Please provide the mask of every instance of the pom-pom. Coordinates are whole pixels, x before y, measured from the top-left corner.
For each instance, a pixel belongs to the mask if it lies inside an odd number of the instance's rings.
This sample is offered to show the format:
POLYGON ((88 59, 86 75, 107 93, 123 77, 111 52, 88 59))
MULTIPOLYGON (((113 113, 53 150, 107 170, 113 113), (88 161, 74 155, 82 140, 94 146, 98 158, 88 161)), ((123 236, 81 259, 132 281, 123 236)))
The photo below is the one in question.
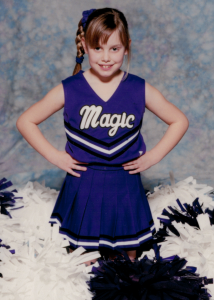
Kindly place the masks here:
POLYGON ((168 207, 171 212, 171 214, 168 210, 164 209, 162 213, 162 216, 158 218, 163 226, 164 227, 160 228, 156 235, 156 239, 158 237, 160 242, 160 235, 164 240, 164 236, 168 236, 167 229, 173 233, 177 236, 181 236, 180 235, 178 231, 172 223, 174 221, 177 223, 187 224, 200 230, 199 219, 200 221, 199 216, 201 216, 205 214, 209 217, 210 223, 210 225, 214 224, 214 208, 212 211, 208 208, 206 208, 204 213, 202 206, 204 205, 200 205, 199 200, 200 199, 196 198, 191 205, 185 203, 182 205, 180 201, 177 199, 176 201, 180 209, 180 211, 176 208, 169 206, 168 207))
POLYGON ((90 288, 90 291, 94 293, 93 300, 145 300, 150 299, 159 300, 164 299, 168 300, 177 299, 182 299, 186 300, 191 299, 209 299, 210 296, 204 286, 208 284, 212 283, 212 279, 208 279, 205 277, 199 277, 199 275, 195 273, 196 268, 192 267, 185 267, 187 261, 177 256, 163 259, 159 258, 157 261, 148 259, 146 255, 140 260, 136 260, 132 263, 124 251, 120 251, 123 255, 119 254, 113 261, 109 260, 106 261, 98 260, 100 266, 96 267, 93 265, 92 272, 95 276, 87 282, 90 288))
MULTIPOLYGON (((1 214, 8 215, 11 219, 12 217, 8 210, 6 209, 9 207, 14 207, 9 209, 17 209, 17 207, 15 208, 16 204, 16 199, 22 199, 22 197, 15 197, 14 193, 18 192, 16 191, 18 190, 9 191, 5 191, 3 192, 1 191, 13 185, 11 181, 7 181, 7 180, 8 179, 4 178, 0 180, 0 198, 1 214)), ((19 207, 18 208, 22 208, 23 206, 19 207)))

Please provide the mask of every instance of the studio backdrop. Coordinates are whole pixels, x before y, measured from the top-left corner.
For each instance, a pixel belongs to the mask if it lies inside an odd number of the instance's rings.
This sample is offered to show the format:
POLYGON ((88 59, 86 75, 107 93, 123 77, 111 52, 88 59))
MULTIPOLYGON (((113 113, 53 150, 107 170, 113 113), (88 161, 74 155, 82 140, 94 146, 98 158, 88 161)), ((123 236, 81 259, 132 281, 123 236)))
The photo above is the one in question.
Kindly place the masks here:
MULTIPOLYGON (((25 141, 16 128, 17 118, 30 106, 44 97, 48 91, 72 74, 75 63, 76 50, 75 39, 77 27, 83 10, 94 8, 111 7, 119 9, 124 13, 128 20, 132 43, 132 55, 130 73, 138 75, 154 86, 171 102, 184 112, 189 119, 190 125, 186 134, 177 146, 157 165, 142 173, 142 180, 146 188, 151 188, 158 184, 168 182, 169 172, 173 172, 176 180, 184 179, 189 176, 193 176, 201 183, 206 183, 214 186, 214 123, 213 119, 214 65, 214 42, 213 38, 214 26, 214 0, 201 1, 197 0, 163 0, 142 1, 119 0, 115 1, 107 0, 83 0, 79 1, 73 0, 1 0, 0 6, 0 57, 1 61, 0 72, 0 124, 1 128, 0 141, 0 177, 5 177, 12 180, 15 185, 22 186, 29 180, 42 182, 44 179, 47 186, 59 189, 66 173, 52 165, 41 156, 25 141)), ((44 135, 58 150, 63 150, 66 142, 63 119, 63 109, 38 126, 44 135)), ((161 138, 168 126, 147 110, 143 122, 142 132, 149 151, 161 138)), ((87 54, 83 63, 83 70, 89 68, 87 54)), ((125 61, 122 70, 127 70, 125 61)))

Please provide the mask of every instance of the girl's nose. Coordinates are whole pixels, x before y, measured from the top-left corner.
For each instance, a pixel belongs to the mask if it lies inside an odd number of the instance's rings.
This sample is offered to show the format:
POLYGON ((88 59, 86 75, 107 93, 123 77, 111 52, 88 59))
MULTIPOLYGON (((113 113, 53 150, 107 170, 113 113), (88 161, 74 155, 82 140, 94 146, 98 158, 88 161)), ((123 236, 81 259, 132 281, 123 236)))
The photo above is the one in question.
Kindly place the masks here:
POLYGON ((104 51, 103 53, 103 57, 102 60, 106 62, 110 61, 109 55, 108 51, 104 51))

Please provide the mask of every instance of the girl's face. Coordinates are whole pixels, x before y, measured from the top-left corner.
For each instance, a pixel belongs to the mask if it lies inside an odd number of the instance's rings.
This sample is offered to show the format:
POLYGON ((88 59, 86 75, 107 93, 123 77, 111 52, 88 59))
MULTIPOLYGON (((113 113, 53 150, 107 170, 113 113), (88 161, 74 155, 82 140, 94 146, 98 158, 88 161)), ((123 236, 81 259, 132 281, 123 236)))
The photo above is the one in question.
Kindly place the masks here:
MULTIPOLYGON (((128 52, 122 44, 120 40, 118 31, 116 29, 110 36, 106 44, 100 44, 99 47, 95 48, 91 48, 87 45, 85 44, 85 40, 86 39, 82 38, 82 43, 85 51, 88 55, 89 63, 94 72, 99 76, 99 77, 104 79, 115 75, 120 68, 122 66, 124 57, 128 52)), ((131 44, 131 39, 130 42, 131 44)))

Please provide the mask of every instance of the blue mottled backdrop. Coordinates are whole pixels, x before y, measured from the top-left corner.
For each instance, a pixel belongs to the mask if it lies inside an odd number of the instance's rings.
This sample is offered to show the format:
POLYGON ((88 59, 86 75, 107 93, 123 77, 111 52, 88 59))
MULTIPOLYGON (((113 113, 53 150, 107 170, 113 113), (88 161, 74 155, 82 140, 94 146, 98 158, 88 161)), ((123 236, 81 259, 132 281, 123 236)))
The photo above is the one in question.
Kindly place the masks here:
MULTIPOLYGON (((166 98, 180 108, 187 116, 190 122, 189 130, 180 143, 157 165, 142 173, 142 178, 146 187, 150 187, 168 180, 169 171, 173 171, 177 181, 192 175, 200 182, 214 185, 214 136, 213 115, 214 43, 213 39, 214 25, 214 0, 201 1, 197 0, 150 0, 133 1, 127 0, 107 1, 42 0, 0 0, 0 56, 1 60, 0 77, 0 122, 1 126, 0 145, 0 177, 5 176, 17 185, 22 185, 29 180, 41 181, 45 179, 47 185, 58 189, 61 185, 65 172, 53 166, 31 148, 16 129, 16 120, 21 113, 34 103, 42 98, 50 89, 59 84, 61 80, 71 75, 74 67, 76 51, 76 47, 74 41, 78 24, 82 11, 90 8, 113 7, 118 8, 124 12, 128 19, 132 41, 132 58, 130 72, 142 77, 151 84, 161 91, 166 98)), ((57 148, 63 150, 66 140, 63 125, 62 109, 39 126, 47 139, 57 148)), ((150 112, 146 111, 142 130, 148 149, 154 146, 163 135, 166 130, 167 126, 150 112)), ((83 64, 83 69, 90 67, 86 58, 83 64)))

